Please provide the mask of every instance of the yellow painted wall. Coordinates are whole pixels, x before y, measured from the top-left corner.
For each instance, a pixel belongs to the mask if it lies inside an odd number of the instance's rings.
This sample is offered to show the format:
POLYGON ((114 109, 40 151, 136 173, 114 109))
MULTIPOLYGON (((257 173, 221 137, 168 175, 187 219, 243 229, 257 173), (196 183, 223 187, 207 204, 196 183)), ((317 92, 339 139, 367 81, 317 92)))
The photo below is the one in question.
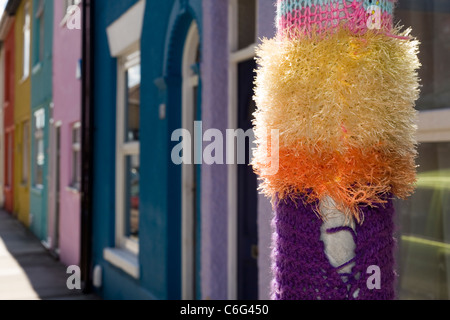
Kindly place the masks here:
MULTIPOLYGON (((31 120, 31 69, 27 78, 23 80, 23 31, 25 16, 25 5, 28 1, 28 7, 32 15, 32 0, 22 0, 19 8, 16 14, 15 35, 16 42, 15 55, 15 78, 16 82, 15 87, 15 108, 14 112, 15 126, 15 146, 14 150, 15 154, 14 183, 14 210, 19 220, 26 225, 29 226, 29 197, 31 168, 30 167, 31 152, 30 145, 31 135, 28 138, 28 180, 24 181, 22 171, 24 158, 23 155, 23 127, 25 122, 31 120)), ((30 27, 32 33, 32 23, 30 27)), ((31 127, 29 133, 31 134, 31 127)))

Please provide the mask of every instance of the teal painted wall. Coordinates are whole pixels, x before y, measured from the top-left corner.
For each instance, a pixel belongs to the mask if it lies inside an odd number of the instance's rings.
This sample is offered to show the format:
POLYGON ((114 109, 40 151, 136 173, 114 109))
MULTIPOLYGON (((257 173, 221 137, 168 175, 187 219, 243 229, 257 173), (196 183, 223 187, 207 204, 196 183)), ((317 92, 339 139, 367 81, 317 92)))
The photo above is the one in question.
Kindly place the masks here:
POLYGON ((32 27, 34 31, 32 34, 32 48, 31 59, 32 63, 31 86, 31 115, 32 127, 31 152, 32 157, 31 162, 31 180, 30 203, 30 227, 34 234, 42 240, 47 240, 48 185, 48 164, 49 134, 49 121, 51 117, 52 89, 52 58, 53 36, 53 0, 44 0, 43 10, 40 16, 36 16, 40 10, 39 5, 40 1, 33 1, 32 27), (36 111, 42 109, 45 111, 45 127, 43 131, 44 150, 43 181, 42 187, 38 188, 35 183, 36 169, 35 165, 36 161, 36 140, 34 135, 35 121, 34 115, 36 111), (43 44, 40 40, 41 34, 40 30, 43 30, 43 44), (42 26, 40 19, 43 19, 42 26))
POLYGON ((142 71, 141 94, 141 113, 140 222, 140 249, 139 260, 141 276, 137 281, 113 266, 103 259, 103 248, 114 247, 115 213, 115 116, 116 95, 111 93, 116 91, 116 59, 111 58, 105 29, 115 20, 137 1, 135 0, 96 0, 94 4, 95 24, 94 83, 95 87, 94 108, 94 146, 93 251, 94 265, 103 266, 103 286, 98 292, 106 299, 180 299, 181 292, 181 168, 173 165, 170 159, 171 149, 176 143, 171 142, 172 131, 181 127, 181 59, 185 38, 192 19, 197 20, 201 35, 202 25, 201 17, 202 7, 202 0, 147 0, 145 11, 141 43, 141 61, 142 71), (163 103, 167 104, 167 119, 159 119, 159 105, 163 103))

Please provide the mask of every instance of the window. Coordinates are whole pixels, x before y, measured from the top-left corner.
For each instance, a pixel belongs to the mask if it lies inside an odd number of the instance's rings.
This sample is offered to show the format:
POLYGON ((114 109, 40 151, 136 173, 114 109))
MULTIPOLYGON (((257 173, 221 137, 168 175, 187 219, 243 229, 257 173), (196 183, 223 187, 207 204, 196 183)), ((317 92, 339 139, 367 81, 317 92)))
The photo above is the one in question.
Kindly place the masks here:
POLYGON ((117 160, 116 183, 117 192, 116 233, 117 245, 122 248, 137 254, 139 249, 139 229, 140 163, 140 145, 139 141, 140 123, 140 92, 141 76, 140 53, 139 49, 123 56, 118 59, 118 91, 119 89, 117 108, 117 160))
POLYGON ((11 54, 10 50, 6 50, 5 55, 5 67, 4 65, 5 70, 4 79, 5 83, 4 98, 5 102, 8 103, 11 101, 11 78, 12 80, 11 73, 12 75, 11 68, 11 58, 12 54, 11 54))
POLYGON ((412 27, 413 33, 421 42, 419 57, 423 66, 419 73, 422 80, 421 96, 417 104, 419 112, 419 129, 418 134, 419 146, 417 190, 413 196, 406 201, 396 202, 400 229, 398 266, 399 272, 398 290, 400 299, 450 299, 450 150, 450 64, 447 59, 450 54, 450 3, 446 1, 429 0, 423 1, 400 0, 396 12, 396 17, 403 25, 412 27))
POLYGON ((34 155, 33 159, 34 163, 34 178, 33 183, 35 187, 42 188, 44 181, 44 175, 45 153, 44 140, 45 118, 45 109, 40 109, 34 113, 34 155))
POLYGON ((117 58, 116 113, 116 171, 115 236, 115 246, 111 248, 104 248, 103 256, 106 261, 125 272, 130 276, 136 279, 140 278, 139 247, 140 183, 140 99, 141 65, 139 44, 141 39, 145 7, 145 0, 140 0, 106 28, 110 53, 112 57, 117 58))
POLYGON ((23 66, 22 74, 22 78, 25 79, 29 76, 30 70, 30 55, 31 45, 30 47, 31 41, 31 28, 30 30, 31 18, 29 4, 29 2, 27 2, 24 7, 24 11, 23 32, 23 61, 22 68, 23 66))
POLYGON ((38 5, 37 10, 35 16, 36 17, 37 35, 36 47, 34 59, 35 59, 35 64, 39 63, 39 62, 43 61, 44 57, 44 40, 45 30, 44 9, 44 5, 45 1, 43 0, 38 0, 38 5))
POLYGON ((255 44, 256 40, 256 0, 237 0, 237 18, 238 26, 237 45, 237 49, 243 49, 247 47, 255 44))
POLYGON ((71 187, 77 190, 80 190, 81 184, 81 124, 82 123, 78 122, 73 125, 72 130, 72 166, 71 183, 71 187))
POLYGON ((25 121, 22 126, 22 177, 21 181, 23 185, 27 185, 28 184, 29 174, 29 152, 30 144, 29 146, 30 126, 29 121, 25 121))

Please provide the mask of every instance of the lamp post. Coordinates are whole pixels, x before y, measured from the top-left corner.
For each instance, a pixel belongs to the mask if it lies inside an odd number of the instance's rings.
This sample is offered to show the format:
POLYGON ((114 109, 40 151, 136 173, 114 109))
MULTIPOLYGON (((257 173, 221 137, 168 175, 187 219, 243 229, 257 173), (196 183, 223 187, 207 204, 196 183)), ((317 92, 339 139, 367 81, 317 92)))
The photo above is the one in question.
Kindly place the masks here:
POLYGON ((258 147, 255 151, 253 165, 262 180, 262 190, 272 201, 275 214, 273 222, 273 275, 272 298, 280 299, 395 299, 393 198, 407 198, 412 194, 416 177, 415 102, 419 97, 418 60, 418 41, 410 36, 410 30, 403 31, 393 25, 394 0, 279 0, 277 10, 277 36, 272 39, 265 39, 258 49, 258 68, 256 82, 255 99, 258 108, 255 114, 255 134, 258 147), (273 130, 279 130, 278 146, 279 170, 271 173, 269 153, 273 130))

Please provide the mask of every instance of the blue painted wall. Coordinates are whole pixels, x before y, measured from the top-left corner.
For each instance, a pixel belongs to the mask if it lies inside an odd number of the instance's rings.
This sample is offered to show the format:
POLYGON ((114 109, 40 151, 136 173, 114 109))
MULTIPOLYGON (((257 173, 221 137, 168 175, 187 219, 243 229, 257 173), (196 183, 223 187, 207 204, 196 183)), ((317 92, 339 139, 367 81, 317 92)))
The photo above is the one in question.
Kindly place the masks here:
POLYGON ((179 299, 181 295, 181 182, 181 168, 171 164, 170 153, 173 146, 170 140, 172 131, 181 127, 181 73, 180 66, 185 37, 192 19, 197 19, 201 34, 201 0, 147 0, 146 4, 141 44, 142 81, 141 86, 141 142, 140 219, 140 279, 136 280, 111 265, 103 259, 103 249, 109 247, 114 247, 115 229, 115 179, 116 71, 116 59, 111 58, 105 29, 138 1, 134 0, 111 1, 107 0, 96 0, 94 4, 95 26, 95 71, 94 121, 95 125, 94 147, 93 248, 94 263, 103 266, 103 287, 98 291, 107 299, 179 299), (163 103, 167 104, 167 118, 160 120, 159 115, 159 105, 163 103))
POLYGON ((30 229, 42 240, 47 240, 47 219, 48 197, 47 193, 48 187, 48 165, 49 131, 50 107, 52 100, 52 57, 53 35, 53 0, 44 0, 44 8, 42 17, 44 22, 44 33, 43 54, 41 57, 39 53, 40 48, 39 43, 39 21, 35 14, 38 12, 39 1, 33 1, 32 28, 36 31, 32 33, 32 47, 31 60, 32 64, 31 85, 31 100, 32 128, 34 128, 34 112, 40 109, 44 109, 45 113, 44 146, 45 161, 43 172, 43 184, 42 188, 35 187, 35 178, 36 146, 34 136, 32 133, 31 146, 32 157, 31 166, 31 170, 32 184, 30 194, 30 208, 31 220, 30 229))

